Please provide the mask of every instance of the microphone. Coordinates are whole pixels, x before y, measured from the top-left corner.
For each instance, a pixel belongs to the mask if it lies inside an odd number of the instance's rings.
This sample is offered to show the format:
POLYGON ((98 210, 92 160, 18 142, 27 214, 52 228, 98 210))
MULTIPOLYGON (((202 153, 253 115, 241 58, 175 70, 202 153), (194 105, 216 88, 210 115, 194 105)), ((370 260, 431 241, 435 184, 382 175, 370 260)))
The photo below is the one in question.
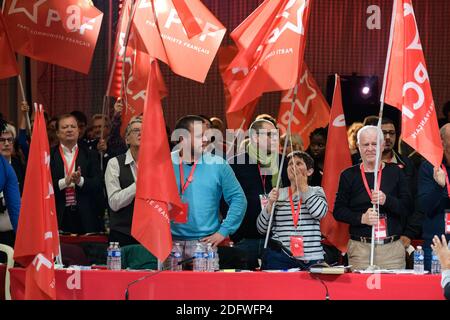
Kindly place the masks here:
MULTIPOLYGON (((156 275, 164 271, 166 271, 170 269, 170 265, 168 268, 167 266, 163 268, 162 269, 150 274, 144 276, 129 283, 128 283, 127 287, 125 291, 125 300, 129 300, 129 291, 130 287, 138 283, 156 275)), ((191 258, 188 258, 178 262, 177 265, 183 265, 189 263, 193 261, 194 257, 189 257, 191 258)))
MULTIPOLYGON (((316 280, 320 281, 320 282, 324 287, 326 292, 325 295, 325 300, 330 300, 330 296, 329 293, 328 288, 324 281, 318 277, 317 278, 313 272, 311 272, 311 268, 312 268, 321 264, 316 264, 311 266, 308 269, 308 271, 312 278, 316 280)), ((321 266, 323 266, 322 264, 321 266)))

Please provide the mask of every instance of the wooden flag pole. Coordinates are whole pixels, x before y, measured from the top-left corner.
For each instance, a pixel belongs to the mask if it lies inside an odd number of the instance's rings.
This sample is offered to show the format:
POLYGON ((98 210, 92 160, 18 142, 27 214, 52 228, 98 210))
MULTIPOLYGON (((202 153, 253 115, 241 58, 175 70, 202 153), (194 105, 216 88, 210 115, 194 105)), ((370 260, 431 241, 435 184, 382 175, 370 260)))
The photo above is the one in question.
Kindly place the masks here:
MULTIPOLYGON (((379 117, 377 125, 377 141, 376 156, 374 176, 374 190, 379 192, 377 183, 378 179, 378 172, 380 164, 380 146, 381 134, 381 124, 383 115, 384 107, 384 102, 386 86, 386 82, 389 64, 390 60, 390 56, 392 49, 393 36, 395 21, 395 17, 397 2, 399 0, 394 0, 393 5, 391 21, 390 32, 387 55, 384 75, 383 78, 382 91, 380 97, 380 104, 379 117)), ((372 226, 371 241, 370 262, 369 269, 375 270, 379 268, 374 264, 375 248, 375 226, 372 226)), ((379 228, 379 221, 380 217, 379 212, 379 198, 377 203, 373 205, 373 209, 377 212, 378 219, 378 223, 377 227, 379 228)))
MULTIPOLYGON (((298 88, 298 83, 296 83, 294 90, 294 95, 291 103, 291 107, 286 135, 287 136, 289 136, 291 132, 291 125, 295 106, 295 102, 297 98, 298 88)), ((282 173, 284 165, 285 158, 286 156, 286 152, 288 141, 288 139, 285 139, 284 143, 282 156, 280 165, 278 173, 276 188, 278 191, 281 181, 282 173)), ((265 239, 264 248, 265 249, 266 249, 268 244, 270 233, 272 223, 274 214, 275 205, 273 203, 271 210, 268 226, 265 239)))

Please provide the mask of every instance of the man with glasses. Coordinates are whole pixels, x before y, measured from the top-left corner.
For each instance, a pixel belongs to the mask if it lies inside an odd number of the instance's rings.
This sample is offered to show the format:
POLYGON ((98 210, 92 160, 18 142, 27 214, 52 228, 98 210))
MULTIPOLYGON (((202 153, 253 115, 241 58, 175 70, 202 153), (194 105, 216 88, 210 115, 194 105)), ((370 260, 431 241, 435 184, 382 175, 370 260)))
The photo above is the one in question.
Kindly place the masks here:
POLYGON ((121 246, 139 244, 131 235, 131 229, 134 206, 134 201, 136 193, 136 183, 138 168, 138 157, 141 138, 141 130, 142 122, 141 118, 135 118, 130 121, 126 129, 125 136, 126 142, 129 148, 126 153, 112 158, 108 163, 105 174, 105 184, 107 193, 108 203, 111 210, 110 217, 110 225, 109 242, 119 242, 121 246))
MULTIPOLYGON (((0 199, 0 243, 9 245, 10 246, 14 246, 15 234, 17 228, 20 209, 20 197, 18 181, 13 169, 9 163, 4 157, 0 155, 0 193, 2 195, 0 199)), ((7 125, 1 118, 0 120, 0 131, 2 134, 0 138, 0 148, 5 148, 5 145, 11 144, 13 140, 12 136, 3 136, 7 125)))
MULTIPOLYGON (((235 247, 244 251, 247 256, 247 261, 249 269, 254 269, 259 266, 258 259, 261 259, 264 245, 265 235, 258 232, 256 222, 261 211, 268 202, 270 192, 276 185, 278 176, 279 165, 281 157, 278 152, 279 150, 279 141, 278 130, 271 121, 264 119, 258 119, 251 124, 249 130, 249 142, 244 151, 228 160, 237 178, 243 189, 248 203, 243 222, 237 232, 232 234, 231 238, 235 243, 235 247)), ((280 187, 289 185, 289 180, 287 174, 287 166, 286 162, 283 168, 282 182, 280 187)), ((222 211, 226 211, 226 206, 223 205, 222 211)))

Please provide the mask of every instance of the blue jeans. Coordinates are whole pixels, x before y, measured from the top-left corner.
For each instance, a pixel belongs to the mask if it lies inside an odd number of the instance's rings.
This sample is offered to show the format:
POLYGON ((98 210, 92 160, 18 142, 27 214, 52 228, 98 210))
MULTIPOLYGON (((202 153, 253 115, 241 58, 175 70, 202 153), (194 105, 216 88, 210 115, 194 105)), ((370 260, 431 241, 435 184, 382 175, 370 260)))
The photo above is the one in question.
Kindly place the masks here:
POLYGON ((262 265, 262 270, 284 270, 294 268, 300 268, 300 270, 308 270, 312 265, 323 262, 323 260, 313 260, 305 261, 299 260, 289 256, 288 254, 283 251, 274 250, 270 248, 266 248, 266 250, 263 256, 262 265))
POLYGON ((245 238, 235 244, 235 248, 237 248, 245 252, 247 259, 247 266, 249 270, 253 270, 259 267, 258 259, 261 259, 263 251, 265 239, 261 238, 257 239, 251 239, 245 238))

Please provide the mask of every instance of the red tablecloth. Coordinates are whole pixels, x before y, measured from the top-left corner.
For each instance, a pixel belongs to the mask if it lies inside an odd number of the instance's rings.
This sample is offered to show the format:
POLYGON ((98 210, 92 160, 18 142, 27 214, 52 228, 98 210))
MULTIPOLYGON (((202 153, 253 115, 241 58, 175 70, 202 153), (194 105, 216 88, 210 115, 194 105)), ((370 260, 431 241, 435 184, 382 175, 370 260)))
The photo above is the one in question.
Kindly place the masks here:
MULTIPOLYGON (((129 299, 208 300, 228 300, 232 299, 255 300, 325 299, 325 286, 306 272, 289 272, 273 273, 269 272, 235 273, 218 272, 214 273, 174 272, 164 271, 149 278, 131 287, 129 291, 129 299)), ((354 274, 342 275, 319 275, 328 288, 330 300, 355 299, 373 300, 382 299, 443 299, 443 293, 440 283, 440 275, 398 275, 384 274, 380 275, 354 274)), ((87 270, 82 271, 56 270, 57 299, 97 300, 102 299, 124 299, 124 293, 128 284, 132 281, 149 274, 149 272, 133 271, 87 270)), ((14 268, 11 272, 11 290, 13 299, 22 299, 24 295, 24 269, 14 268)))

